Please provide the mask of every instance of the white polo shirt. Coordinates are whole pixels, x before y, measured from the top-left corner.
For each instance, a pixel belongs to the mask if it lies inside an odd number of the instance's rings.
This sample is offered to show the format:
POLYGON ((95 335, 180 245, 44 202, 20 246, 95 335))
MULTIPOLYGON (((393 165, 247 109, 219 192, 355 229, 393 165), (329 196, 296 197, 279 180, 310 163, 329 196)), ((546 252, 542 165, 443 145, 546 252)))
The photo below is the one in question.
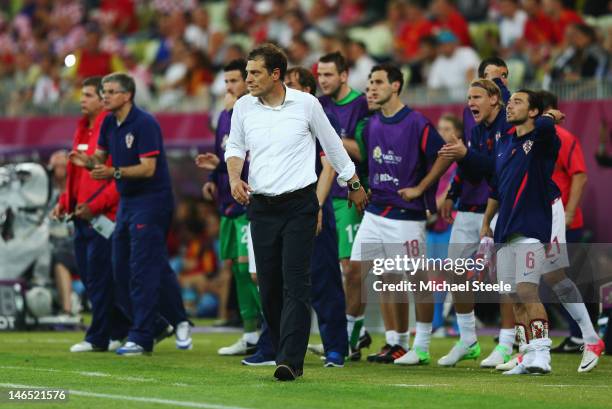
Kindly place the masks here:
POLYGON ((243 96, 235 103, 232 116, 230 134, 227 142, 225 156, 226 161, 231 157, 245 158, 247 151, 250 155, 249 173, 248 182, 256 194, 274 196, 298 190, 316 182, 317 178, 315 171, 316 145, 315 137, 318 139, 329 161, 338 174, 338 182, 345 184, 355 173, 355 167, 343 146, 341 140, 331 125, 318 100, 313 95, 285 87, 286 95, 282 106, 270 107, 262 104, 259 98, 248 95, 243 96))

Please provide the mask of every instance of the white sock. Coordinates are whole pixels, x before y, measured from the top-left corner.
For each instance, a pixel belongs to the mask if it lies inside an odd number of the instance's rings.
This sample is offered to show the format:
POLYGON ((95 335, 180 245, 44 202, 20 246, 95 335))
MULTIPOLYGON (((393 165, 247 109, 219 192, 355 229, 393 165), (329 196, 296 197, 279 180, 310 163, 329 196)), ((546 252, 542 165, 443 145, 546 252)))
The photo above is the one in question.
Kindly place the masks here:
POLYGON ((398 342, 399 334, 394 330, 388 330, 390 331, 385 331, 385 340, 387 344, 393 346, 397 344, 398 342))
POLYGON ((407 351, 409 350, 410 342, 410 333, 411 332, 407 331, 403 333, 397 333, 398 337, 398 341, 397 344, 398 344, 407 351))
POLYGON ((499 332, 499 340, 498 344, 506 348, 508 353, 512 353, 514 342, 516 336, 516 332, 515 328, 507 329, 502 328, 499 332))
POLYGON ((428 351, 431 338, 432 328, 432 323, 416 322, 416 333, 413 345, 413 348, 418 348, 423 351, 428 351))
POLYGON ((247 342, 251 344, 257 344, 259 337, 257 332, 249 332, 243 334, 243 339, 247 342))
POLYGON ((350 340, 350 337, 354 328, 356 317, 352 316, 353 315, 346 314, 347 324, 347 333, 350 340))
POLYGON ((582 334, 582 338, 585 344, 594 344, 598 343, 600 339, 593 326, 589 316, 588 311, 584 303, 562 303, 563 306, 580 327, 582 334))
POLYGON ((464 314, 456 313, 457 322, 459 329, 460 339, 466 347, 473 345, 477 340, 475 324, 475 315, 473 310, 472 312, 464 314))
POLYGON ((586 308, 584 304, 580 293, 573 281, 566 277, 565 279, 554 285, 552 288, 564 307, 579 326, 581 330, 583 339, 586 344, 594 344, 598 342, 599 338, 593 326, 586 308))

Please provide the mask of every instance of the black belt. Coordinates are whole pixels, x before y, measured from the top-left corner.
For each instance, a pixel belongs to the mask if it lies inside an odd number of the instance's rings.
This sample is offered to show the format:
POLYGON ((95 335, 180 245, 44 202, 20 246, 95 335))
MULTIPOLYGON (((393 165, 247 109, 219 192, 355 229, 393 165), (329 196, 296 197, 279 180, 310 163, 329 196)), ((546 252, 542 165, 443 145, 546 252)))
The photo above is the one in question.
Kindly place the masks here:
POLYGON ((305 197, 309 193, 314 192, 316 187, 316 182, 303 188, 290 192, 274 196, 270 196, 258 194, 253 194, 253 198, 264 203, 269 204, 274 204, 283 203, 297 198, 301 198, 305 197))

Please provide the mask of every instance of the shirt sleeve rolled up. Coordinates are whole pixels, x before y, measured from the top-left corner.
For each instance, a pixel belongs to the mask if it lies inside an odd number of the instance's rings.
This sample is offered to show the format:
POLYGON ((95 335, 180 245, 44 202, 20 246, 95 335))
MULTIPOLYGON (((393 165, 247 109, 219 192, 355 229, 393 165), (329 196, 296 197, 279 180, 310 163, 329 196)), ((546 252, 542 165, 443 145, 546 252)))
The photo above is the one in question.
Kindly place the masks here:
POLYGON ((355 174, 355 166, 345 149, 340 138, 332 126, 324 112, 318 100, 313 97, 310 119, 311 132, 319 141, 329 161, 338 174, 338 182, 341 186, 345 186, 347 181, 355 174))
POLYGON ((238 157, 244 160, 246 156, 247 149, 246 148, 245 135, 242 122, 243 120, 241 111, 238 106, 240 101, 237 101, 232 115, 231 122, 230 133, 228 138, 224 157, 226 162, 231 157, 238 157))

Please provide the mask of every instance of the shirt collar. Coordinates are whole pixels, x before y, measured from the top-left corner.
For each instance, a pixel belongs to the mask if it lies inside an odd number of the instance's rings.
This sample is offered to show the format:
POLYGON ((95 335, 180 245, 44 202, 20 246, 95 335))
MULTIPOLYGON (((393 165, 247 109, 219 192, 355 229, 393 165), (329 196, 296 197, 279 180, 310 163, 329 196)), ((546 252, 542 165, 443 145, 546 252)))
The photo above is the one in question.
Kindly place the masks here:
POLYGON ((138 114, 139 108, 134 104, 133 103, 131 108, 129 112, 125 119, 120 124, 115 117, 115 120, 119 126, 130 123, 135 120, 138 114))
POLYGON ((276 110, 281 110, 287 103, 296 101, 298 99, 300 91, 287 87, 283 83, 283 87, 285 91, 285 97, 283 103, 280 105, 275 107, 271 107, 263 104, 258 97, 253 97, 253 104, 257 104, 267 109, 276 110))

